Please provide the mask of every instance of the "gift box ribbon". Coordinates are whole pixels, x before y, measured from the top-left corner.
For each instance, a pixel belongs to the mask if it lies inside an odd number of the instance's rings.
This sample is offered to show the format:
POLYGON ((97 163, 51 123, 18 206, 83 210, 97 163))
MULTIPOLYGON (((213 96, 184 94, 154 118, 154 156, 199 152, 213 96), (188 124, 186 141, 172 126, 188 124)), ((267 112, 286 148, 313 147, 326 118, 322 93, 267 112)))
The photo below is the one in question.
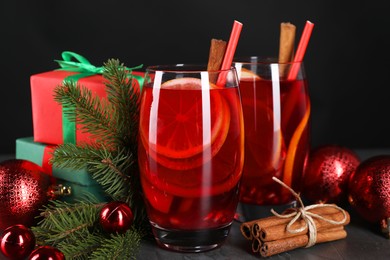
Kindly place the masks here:
MULTIPOLYGON (((62 56, 63 60, 54 60, 59 64, 61 68, 57 70, 62 70, 74 72, 78 72, 78 74, 71 75, 65 78, 63 82, 70 81, 76 82, 80 79, 86 77, 98 74, 102 74, 104 69, 103 67, 97 67, 93 65, 84 57, 76 53, 68 51, 63 51, 62 56), (72 62, 72 59, 77 60, 72 62)), ((74 107, 72 108, 62 108, 63 139, 64 143, 69 143, 76 144, 76 122, 68 119, 65 113, 74 113, 75 109, 74 107)), ((129 76, 131 76, 137 80, 141 89, 142 89, 144 78, 138 75, 132 75, 131 72, 133 70, 142 68, 143 64, 135 67, 129 68, 126 67, 126 70, 130 71, 129 76)))
POLYGON ((42 168, 45 173, 50 175, 51 177, 53 173, 52 165, 50 163, 50 161, 53 155, 54 151, 56 148, 55 146, 51 145, 47 145, 46 147, 45 145, 44 152, 42 158, 42 168))

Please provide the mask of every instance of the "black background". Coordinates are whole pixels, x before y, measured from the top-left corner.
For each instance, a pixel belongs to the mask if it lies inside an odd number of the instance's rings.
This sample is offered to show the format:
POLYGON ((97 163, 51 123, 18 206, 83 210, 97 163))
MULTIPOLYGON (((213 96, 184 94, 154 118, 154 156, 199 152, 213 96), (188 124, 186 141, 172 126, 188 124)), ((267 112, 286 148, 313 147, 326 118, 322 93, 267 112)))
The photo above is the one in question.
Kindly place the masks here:
POLYGON ((384 0, 360 1, 313 0, 249 0, 143 1, 96 0, 92 1, 15 1, 0 2, 1 81, 0 92, 1 136, 0 141, 0 153, 14 153, 15 138, 33 136, 29 77, 34 74, 59 68, 54 59, 61 59, 62 51, 69 50, 83 55, 98 67, 110 58, 117 58, 127 66, 175 63, 206 63, 211 37, 228 40, 234 19, 244 24, 236 52, 237 56, 257 55, 264 56, 275 56, 278 51, 280 22, 291 22, 297 26, 297 42, 307 19, 316 24, 304 59, 312 102, 312 145, 337 144, 353 148, 376 147, 390 147, 389 105, 389 37, 390 31, 389 10, 384 0))

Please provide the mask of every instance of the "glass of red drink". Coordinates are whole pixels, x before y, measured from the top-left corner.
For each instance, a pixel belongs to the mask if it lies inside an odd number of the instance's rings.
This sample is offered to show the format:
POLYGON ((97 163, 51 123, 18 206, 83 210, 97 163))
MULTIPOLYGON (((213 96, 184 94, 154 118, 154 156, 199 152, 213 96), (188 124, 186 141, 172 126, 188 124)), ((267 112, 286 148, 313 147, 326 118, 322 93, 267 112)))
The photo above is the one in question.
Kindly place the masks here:
POLYGON ((272 179, 273 175, 298 192, 300 189, 301 180, 309 150, 310 112, 310 100, 308 90, 308 85, 304 69, 304 64, 300 62, 281 64, 275 60, 256 57, 236 59, 234 66, 236 67, 240 82, 240 90, 244 115, 245 129, 245 159, 240 189, 240 204, 257 205, 285 205, 294 201, 290 192, 272 179))
POLYGON ((207 71, 204 66, 181 65, 165 66, 152 66, 147 68, 144 85, 141 96, 139 141, 138 150, 138 157, 141 175, 141 181, 149 219, 157 244, 164 248, 185 252, 200 252, 217 247, 224 242, 230 230, 238 202, 238 192, 244 160, 244 141, 243 116, 238 84, 237 74, 235 68, 219 71, 207 71))

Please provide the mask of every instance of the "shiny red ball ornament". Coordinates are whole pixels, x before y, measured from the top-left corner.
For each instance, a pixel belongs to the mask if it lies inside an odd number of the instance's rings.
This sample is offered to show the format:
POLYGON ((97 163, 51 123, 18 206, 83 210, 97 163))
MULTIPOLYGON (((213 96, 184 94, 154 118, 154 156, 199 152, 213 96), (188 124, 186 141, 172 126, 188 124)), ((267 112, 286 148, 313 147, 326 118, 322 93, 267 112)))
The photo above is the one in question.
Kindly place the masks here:
POLYGON ((100 224, 104 231, 108 233, 125 233, 129 229, 133 222, 133 214, 128 204, 124 202, 113 201, 106 204, 102 209, 100 213, 100 224))
POLYGON ((3 254, 5 256, 9 259, 25 259, 33 250, 35 246, 35 237, 33 233, 30 229, 23 225, 14 225, 9 227, 5 229, 1 237, 1 243, 0 247, 3 254))
POLYGON ((349 183, 349 190, 348 201, 357 212, 366 220, 370 222, 379 222, 390 218, 390 155, 381 155, 372 157, 362 162, 356 170, 354 174, 352 174, 349 183))
POLYGON ((0 163, 0 230, 4 229, 15 224, 22 224, 29 227, 37 222, 35 218, 39 213, 39 209, 51 198, 48 191, 51 184, 51 177, 43 173, 41 167, 27 160, 11 159, 0 163))
POLYGON ((64 255, 61 251, 56 248, 49 246, 41 246, 37 248, 29 255, 28 260, 65 260, 65 256, 64 255))
POLYGON ((334 203, 347 203, 348 183, 350 175, 353 173, 361 162, 358 156, 350 149, 342 146, 334 145, 325 145, 312 150, 306 165, 303 181, 302 193, 303 197, 313 202, 334 203))

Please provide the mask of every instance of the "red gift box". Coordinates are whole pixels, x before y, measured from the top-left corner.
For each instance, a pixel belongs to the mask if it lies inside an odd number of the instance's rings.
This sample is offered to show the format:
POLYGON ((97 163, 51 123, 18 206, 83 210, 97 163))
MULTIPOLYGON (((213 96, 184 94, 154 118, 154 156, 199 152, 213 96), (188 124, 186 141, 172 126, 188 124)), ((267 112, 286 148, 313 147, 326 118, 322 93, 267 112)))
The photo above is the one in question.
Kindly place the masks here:
MULTIPOLYGON (((54 100, 54 92, 55 88, 63 83, 64 79, 72 75, 81 74, 78 72, 63 70, 55 70, 51 71, 32 75, 30 79, 31 89, 34 141, 36 142, 59 145, 69 141, 64 141, 64 134, 63 113, 61 104, 54 100)), ((95 95, 101 98, 106 98, 107 94, 106 91, 105 80, 101 74, 92 75, 87 73, 85 77, 82 77, 77 80, 77 84, 87 88, 95 95)), ((76 144, 85 143, 90 143, 93 141, 90 137, 89 133, 82 132, 81 126, 76 123, 75 131, 74 135, 76 144)), ((132 75, 143 76, 143 73, 133 71, 132 75)), ((134 80, 136 87, 139 88, 138 80, 134 80)), ((73 55, 77 55, 76 57, 82 57, 76 54, 70 53, 73 55)), ((65 53, 69 55, 69 51, 65 53)), ((76 62, 68 62, 73 64, 76 62)))
MULTIPOLYGON (((77 73, 73 72, 56 70, 48 72, 32 75, 30 80, 31 88, 32 108, 34 141, 37 142, 52 144, 64 144, 62 116, 62 106, 54 100, 54 89, 58 86, 62 84, 64 79, 69 76, 77 73)), ((102 75, 95 75, 79 79, 77 83, 91 90, 93 94, 103 98, 107 96, 105 89, 104 80, 102 75)), ((83 142, 90 142, 90 137, 89 133, 83 133, 78 125, 76 123, 76 144, 83 142)))

